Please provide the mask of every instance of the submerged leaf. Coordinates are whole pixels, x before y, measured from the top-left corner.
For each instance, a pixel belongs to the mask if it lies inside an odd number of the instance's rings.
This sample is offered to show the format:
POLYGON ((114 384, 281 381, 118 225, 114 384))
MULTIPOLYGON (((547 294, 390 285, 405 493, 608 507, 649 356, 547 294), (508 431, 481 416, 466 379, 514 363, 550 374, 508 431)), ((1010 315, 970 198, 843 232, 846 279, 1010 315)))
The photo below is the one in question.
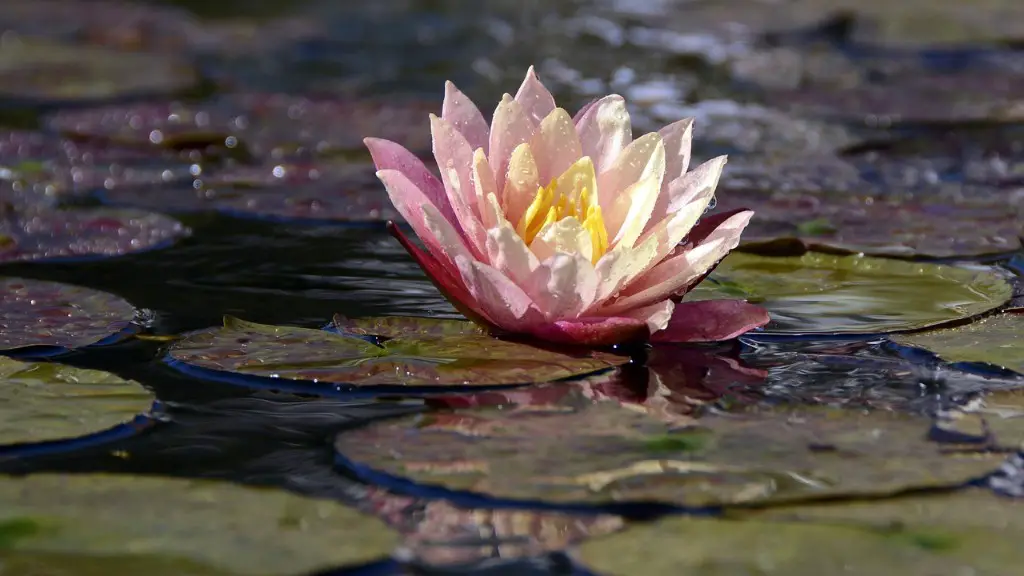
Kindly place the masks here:
POLYGON ((334 447, 344 460, 371 482, 379 472, 424 484, 485 494, 499 499, 596 504, 651 501, 694 507, 795 502, 854 495, 888 495, 916 489, 955 486, 982 476, 997 467, 1002 457, 983 453, 948 453, 927 438, 928 419, 885 412, 862 412, 823 408, 778 409, 705 417, 685 428, 673 427, 640 412, 609 402, 590 403, 576 393, 563 397, 556 407, 507 409, 481 408, 438 413, 380 422, 339 434, 334 447))
POLYGON ((55 363, 27 363, 0 356, 0 444, 12 444, 67 439, 102 431, 130 421, 134 418, 149 411, 155 397, 137 382, 123 379, 111 373, 82 369, 55 363))
POLYGON ((1005 303, 1012 295, 1011 287, 1001 274, 990 268, 972 269, 937 264, 865 257, 808 253, 800 257, 769 257, 734 252, 728 256, 711 275, 686 296, 690 300, 743 297, 768 309, 773 320, 765 328, 766 332, 787 333, 876 333, 915 330, 969 317, 991 310, 1005 303))
POLYGON ((445 386, 450 385, 507 385, 563 379, 609 368, 627 362, 629 358, 598 352, 560 352, 502 340, 483 334, 471 323, 453 320, 421 319, 344 321, 340 329, 363 331, 380 326, 388 337, 380 346, 358 337, 328 331, 282 326, 268 326, 226 317, 224 327, 192 333, 172 346, 169 358, 196 367, 241 375, 353 385, 445 386))
POLYGON ((72 349, 94 344, 126 329, 135 317, 135 311, 131 304, 114 295, 78 286, 39 280, 8 277, 0 277, 0 351, 9 351, 27 347, 42 346, 72 349))
POLYGON ((6 547, 0 546, 0 559, 6 570, 12 566, 26 567, 29 573, 47 573, 71 565, 70 557, 82 561, 72 573, 92 575, 130 573, 207 576, 272 575, 309 572, 346 564, 368 562, 388 555, 399 540, 381 522, 330 500, 309 498, 274 489, 245 487, 224 482, 95 474, 89 475, 33 475, 20 479, 0 479, 0 526, 9 521, 37 521, 40 530, 17 538, 6 547))

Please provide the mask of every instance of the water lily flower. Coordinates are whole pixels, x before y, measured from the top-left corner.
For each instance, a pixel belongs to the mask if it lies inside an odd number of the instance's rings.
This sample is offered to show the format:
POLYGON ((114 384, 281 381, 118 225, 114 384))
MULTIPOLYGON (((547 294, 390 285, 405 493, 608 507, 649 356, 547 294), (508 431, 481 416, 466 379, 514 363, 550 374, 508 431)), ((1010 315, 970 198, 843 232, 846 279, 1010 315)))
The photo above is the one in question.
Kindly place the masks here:
POLYGON ((646 340, 682 342, 730 339, 769 321, 764 309, 738 300, 679 302, 680 297, 705 277, 736 245, 753 212, 744 209, 704 217, 727 158, 717 157, 688 172, 693 119, 684 119, 634 140, 624 98, 614 94, 593 101, 573 116, 557 105, 531 66, 515 97, 504 95, 489 125, 472 101, 448 81, 440 117, 431 114, 432 145, 440 180, 413 154, 397 143, 371 137, 365 140, 391 201, 426 247, 423 251, 390 222, 388 227, 435 284, 462 314, 495 333, 562 343, 599 346, 646 340))

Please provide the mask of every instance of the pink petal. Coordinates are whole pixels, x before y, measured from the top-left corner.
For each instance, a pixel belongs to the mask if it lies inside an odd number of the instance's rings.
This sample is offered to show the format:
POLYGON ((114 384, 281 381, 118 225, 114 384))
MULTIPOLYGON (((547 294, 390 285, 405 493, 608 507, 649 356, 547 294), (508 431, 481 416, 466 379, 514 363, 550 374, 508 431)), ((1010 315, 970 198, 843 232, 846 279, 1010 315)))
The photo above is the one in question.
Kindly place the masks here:
POLYGON ((645 341, 650 333, 645 320, 621 317, 600 317, 598 318, 583 318, 538 324, 529 328, 530 334, 540 339, 555 343, 585 346, 607 346, 645 341))
POLYGON ((401 244, 422 269, 427 277, 456 309, 468 319, 492 332, 500 332, 496 326, 474 302, 473 298, 463 283, 460 277, 451 274, 448 269, 442 262, 429 252, 423 251, 406 237, 395 223, 389 221, 386 228, 401 244))
POLYGON ((373 138, 365 138, 364 141, 378 170, 397 170, 406 176, 416 188, 420 190, 429 202, 435 205, 452 224, 457 226, 457 220, 447 196, 444 186, 419 158, 399 144, 388 140, 373 138))
POLYGON ((766 309, 742 300, 707 300, 678 303, 667 327, 651 336, 651 342, 671 343, 696 342, 711 342, 727 340, 737 337, 751 330, 766 324, 771 320, 766 309))
POLYGON ((507 179, 509 164, 513 152, 519 145, 529 142, 537 129, 537 125, 527 114, 519 103, 506 93, 494 112, 490 131, 489 150, 488 159, 494 173, 499 198, 505 198, 505 183, 507 179))
POLYGON ((478 307, 494 320, 495 324, 504 331, 514 333, 522 332, 524 327, 544 321, 543 314, 537 309, 532 300, 520 287, 498 270, 482 262, 458 256, 456 263, 463 280, 478 307))
POLYGON ((532 296, 537 306, 549 320, 576 317, 592 303, 597 290, 597 275, 590 261, 581 254, 556 253, 542 262, 533 272, 523 286, 524 290, 532 296))
POLYGON ((668 183, 685 174, 689 166, 691 154, 693 118, 686 118, 669 125, 659 131, 666 149, 666 161, 665 182, 668 183))
POLYGON ((670 300, 666 300, 646 306, 634 308, 622 314, 612 315, 637 319, 645 321, 650 333, 654 333, 665 328, 671 319, 676 304, 670 300))
MULTIPOLYGON (((397 170, 380 170, 376 174, 384 186, 394 206, 418 236, 431 251, 438 251, 442 249, 443 241, 430 229, 424 210, 430 208, 441 214, 440 209, 436 208, 429 200, 421 189, 414 184, 405 174, 397 170)), ((465 249, 465 245, 462 241, 457 229, 446 219, 441 215, 441 219, 455 237, 454 241, 465 249)))
POLYGON ((450 204, 469 248, 478 259, 484 260, 486 236, 480 217, 472 168, 474 152, 462 134, 444 119, 431 114, 431 124, 433 144, 433 151, 450 204))
POLYGON ((599 173, 611 166, 615 160, 632 140, 632 131, 629 115, 623 98, 618 95, 609 95, 591 104, 578 120, 574 120, 582 146, 582 153, 593 160, 596 170, 599 173))
POLYGON ((704 234, 697 244, 686 249, 678 249, 676 254, 660 262, 643 275, 637 278, 626 287, 619 298, 602 308, 602 312, 613 314, 638 306, 643 306, 667 299, 674 295, 683 294, 705 277, 739 242, 741 233, 753 215, 753 211, 740 211, 721 222, 712 232, 704 234))
POLYGON ((564 109, 557 108, 541 121, 538 129, 531 139, 529 145, 538 169, 540 183, 544 185, 560 175, 582 157, 582 147, 577 133, 570 117, 564 109))
MULTIPOLYGON (((613 237, 621 224, 624 214, 617 214, 623 210, 617 207, 616 200, 624 191, 637 182, 652 177, 657 177, 659 192, 663 181, 665 162, 665 149, 658 133, 649 133, 633 141, 618 155, 612 165, 605 168, 598 177, 599 202, 608 226, 609 237, 613 237), (612 225, 611 220, 615 220, 618 224, 612 225)), ((628 210, 629 203, 624 203, 628 210)))
POLYGON ((653 229, 659 221, 680 210, 684 205, 697 201, 707 204, 713 196, 727 160, 727 156, 719 156, 703 163, 693 170, 663 185, 663 190, 653 211, 652 216, 648 223, 646 233, 653 229))
POLYGON ((524 79, 514 99, 521 104, 528 117, 538 124, 555 109, 556 105, 553 97, 537 76, 534 67, 530 66, 524 79))
POLYGON ((445 84, 445 92, 441 117, 447 121, 464 136, 472 149, 483 148, 485 153, 488 149, 489 127, 481 112, 473 102, 452 83, 448 80, 445 84))
POLYGON ((601 99, 594 99, 589 102, 579 109, 573 117, 573 122, 578 125, 584 116, 591 107, 601 99))

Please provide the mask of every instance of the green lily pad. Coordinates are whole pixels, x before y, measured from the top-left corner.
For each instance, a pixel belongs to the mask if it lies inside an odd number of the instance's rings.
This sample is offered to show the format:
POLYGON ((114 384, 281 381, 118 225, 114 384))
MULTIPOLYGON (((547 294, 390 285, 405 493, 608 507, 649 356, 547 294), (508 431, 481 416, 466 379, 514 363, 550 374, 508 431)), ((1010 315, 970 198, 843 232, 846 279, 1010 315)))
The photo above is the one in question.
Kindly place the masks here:
POLYGON ((72 349, 94 344, 126 329, 134 319, 135 311, 132 305, 115 295, 83 287, 47 281, 0 276, 0 351, 9 351, 27 347, 43 346, 72 349))
POLYGON ((947 362, 983 362, 1018 372, 1024 375, 1024 313, 1010 312, 986 317, 966 325, 932 331, 895 335, 890 339, 899 344, 930 350, 947 362))
POLYGON ((656 501, 692 507, 776 503, 860 495, 887 495, 915 489, 955 486, 989 473, 1002 461, 999 455, 966 452, 948 453, 927 438, 929 419, 881 411, 865 412, 823 408, 784 409, 705 417, 688 427, 673 427, 642 412, 609 402, 591 403, 581 391, 563 398, 558 406, 465 409, 378 422, 337 435, 334 448, 352 470, 370 482, 381 473, 451 490, 483 493, 499 499, 604 505, 616 502, 656 501))
POLYGON ((0 356, 0 444, 12 444, 67 439, 101 431, 130 421, 137 416, 149 412, 155 397, 137 382, 123 379, 108 372, 82 369, 55 363, 37 363, 23 362, 0 356))
POLYGON ((191 366, 245 376, 356 385, 451 386, 494 386, 558 380, 602 370, 628 362, 628 358, 599 352, 560 352, 492 338, 468 322, 425 318, 396 321, 363 320, 356 323, 362 328, 380 326, 390 337, 378 346, 362 338, 327 331, 284 326, 270 326, 225 317, 223 327, 200 331, 189 335, 172 346, 169 353, 171 359, 191 366), (411 322, 419 328, 397 334, 391 328, 396 322, 411 322))
MULTIPOLYGON (((74 570, 73 574, 156 573, 204 576, 300 574, 350 563, 364 563, 388 555, 399 539, 379 521, 332 501, 309 498, 274 489, 245 487, 224 482, 110 475, 45 475, 0 479, 0 535, 5 525, 24 527, 16 535, 0 542, 0 561, 6 566, 29 566, 39 570, 51 565, 66 569, 72 559, 82 559, 89 571, 74 570)), ((52 573, 48 569, 31 573, 52 573)))
POLYGON ((719 298, 743 298, 768 308, 773 320, 765 328, 766 332, 839 334, 896 332, 922 329, 987 312, 1005 303, 1012 295, 1012 288, 1002 275, 990 268, 972 269, 937 264, 857 256, 842 256, 809 252, 799 257, 770 257, 734 252, 729 255, 713 273, 686 297, 692 300, 719 298))
POLYGON ((968 194, 960 183, 955 185, 957 194, 943 194, 925 187, 917 195, 866 184, 854 167, 842 164, 805 164, 801 162, 791 167, 772 166, 739 172, 726 177, 716 210, 726 211, 742 207, 753 209, 757 214, 743 234, 741 250, 765 252, 797 249, 897 257, 926 257, 939 258, 978 256, 1011 252, 1020 249, 1024 231, 1024 212, 1007 202, 1005 193, 997 193, 990 189, 981 189, 968 194))
POLYGON ((828 574, 871 576, 878 574, 926 574, 930 576, 991 575, 1015 574, 1024 560, 1024 552, 1019 545, 1021 504, 972 493, 960 495, 900 498, 873 502, 836 504, 773 510, 743 521, 672 516, 653 523, 635 526, 621 533, 588 541, 578 550, 578 559, 601 574, 626 576, 632 574, 705 576, 730 574, 741 575, 816 576, 828 574))
POLYGON ((189 62, 174 55, 112 50, 100 47, 65 44, 36 39, 16 38, 0 46, 0 77, 3 81, 0 97, 31 101, 84 102, 145 94, 150 95, 182 92, 195 86, 200 78, 189 62))

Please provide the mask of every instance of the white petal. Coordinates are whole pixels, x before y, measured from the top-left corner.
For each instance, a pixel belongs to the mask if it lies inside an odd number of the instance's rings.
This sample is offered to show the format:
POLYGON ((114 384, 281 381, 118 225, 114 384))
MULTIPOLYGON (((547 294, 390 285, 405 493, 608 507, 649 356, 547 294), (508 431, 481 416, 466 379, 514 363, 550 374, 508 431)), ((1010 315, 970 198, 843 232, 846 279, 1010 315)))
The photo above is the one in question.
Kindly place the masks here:
POLYGON ((580 254, 570 254, 558 253, 544 261, 532 276, 526 289, 527 293, 536 294, 533 300, 549 321, 577 318, 581 312, 589 306, 596 294, 597 278, 594 268, 590 261, 580 254))
POLYGON ((610 166, 632 140, 632 132, 630 118, 623 98, 618 95, 609 95, 597 101, 586 110, 576 124, 582 147, 582 155, 592 157, 598 174, 610 166))
POLYGON ((593 253, 592 240, 589 232, 585 229, 580 221, 574 217, 568 217, 544 226, 531 243, 530 248, 539 260, 545 260, 558 252, 572 254, 578 253, 589 259, 593 253))
POLYGON ((665 162, 665 149, 659 135, 651 133, 642 137, 633 143, 622 157, 636 162, 636 166, 628 164, 618 169, 615 175, 606 174, 599 176, 598 187, 607 231, 613 245, 617 242, 625 242, 631 246, 640 235, 650 220, 654 207, 661 193, 665 162), (605 204, 604 197, 610 186, 620 186, 624 187, 605 204), (637 180, 627 180, 635 176, 637 180))
MULTIPOLYGON (((598 176, 599 201, 607 223, 614 206, 616 197, 624 192, 628 187, 645 178, 656 175, 660 184, 664 175, 665 165, 665 148, 658 133, 649 133, 630 143, 616 159, 614 163, 598 176)), ((625 214, 618 215, 616 227, 608 226, 609 237, 616 236, 625 214)))
POLYGON ((497 222, 488 203, 488 197, 496 195, 496 187, 494 176, 483 148, 478 148, 474 153, 472 174, 478 212, 484 228, 490 229, 496 226, 497 222))
POLYGON ((489 199, 491 218, 496 219, 497 225, 488 231, 487 250, 491 265, 506 275, 518 285, 525 287, 534 271, 540 266, 540 262, 515 230, 511 223, 503 217, 496 196, 492 194, 489 199))

